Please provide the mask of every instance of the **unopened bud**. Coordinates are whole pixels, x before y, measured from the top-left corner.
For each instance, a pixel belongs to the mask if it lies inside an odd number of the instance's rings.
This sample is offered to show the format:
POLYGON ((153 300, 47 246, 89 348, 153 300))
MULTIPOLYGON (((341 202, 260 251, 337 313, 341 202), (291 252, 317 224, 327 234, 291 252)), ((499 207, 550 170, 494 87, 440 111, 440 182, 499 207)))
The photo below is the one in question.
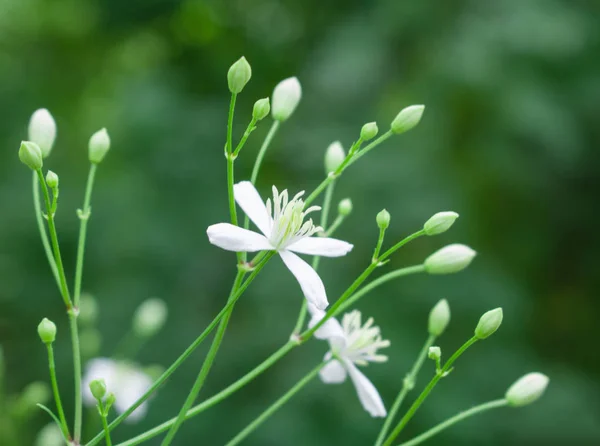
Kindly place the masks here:
POLYGON ((92 135, 89 141, 89 161, 95 164, 99 164, 104 158, 110 148, 110 138, 105 128, 103 128, 92 135))
POLYGON ((38 332, 39 336, 43 343, 48 344, 53 343, 55 339, 57 330, 56 326, 53 322, 44 317, 38 326, 38 332))
POLYGON ((344 160, 346 156, 342 145, 339 141, 335 141, 329 145, 326 151, 325 157, 325 161, 324 161, 326 173, 334 172, 341 165, 344 160))
POLYGON ((269 114, 270 110, 270 102, 269 98, 264 98, 256 101, 253 108, 253 118, 257 121, 264 119, 269 114))
POLYGON ((105 405, 107 411, 110 409, 115 402, 116 400, 116 396, 111 391, 106 398, 105 405))
POLYGON ((424 262, 426 272, 430 274, 449 274, 458 272, 466 268, 471 262, 477 253, 467 246, 460 244, 451 244, 431 254, 424 262))
POLYGON ((47 109, 37 109, 32 115, 29 122, 28 131, 28 136, 29 140, 36 143, 40 148, 43 158, 47 157, 50 153, 53 147, 55 140, 57 131, 56 124, 54 119, 47 109))
POLYGON ((386 209, 383 209, 382 211, 377 214, 376 219, 377 224, 380 229, 387 229, 389 226, 391 217, 389 213, 386 209))
POLYGON ((429 315, 428 327, 428 331, 431 335, 436 336, 440 336, 444 332, 448 325, 451 317, 450 313, 450 309, 448 303, 446 299, 442 299, 434 306, 429 315))
POLYGON ((59 178, 57 174, 50 170, 47 172, 46 179, 46 183, 49 188, 54 189, 58 188, 59 182, 59 178))
POLYGON ((302 94, 301 85, 296 77, 291 77, 280 82, 275 88, 272 95, 271 108, 273 119, 280 121, 284 121, 288 119, 295 110, 301 98, 302 94))
POLYGON ((441 212, 437 213, 430 218, 424 225, 424 231, 426 235, 431 236, 436 235, 442 233, 446 231, 453 225, 455 221, 459 216, 456 212, 448 211, 446 212, 441 212))
POLYGON ((500 326, 502 322, 503 318, 503 313, 502 308, 497 308, 484 313, 481 317, 477 326, 475 330, 475 336, 479 339, 484 339, 492 335, 500 326))
POLYGON ((236 94, 241 92, 245 86, 249 81, 251 77, 251 67, 245 57, 241 57, 229 68, 227 76, 229 89, 232 93, 236 94))
POLYGON ((102 400, 106 394, 107 390, 106 384, 104 379, 95 379, 90 382, 89 387, 92 394, 96 400, 102 400))
POLYGON ((436 360, 434 361, 439 361, 441 358, 441 350, 439 346, 433 346, 429 348, 428 355, 429 359, 436 360))
POLYGON ((413 105, 403 109, 399 113, 391 123, 391 128, 392 132, 398 134, 403 133, 415 127, 420 121, 425 108, 424 105, 413 105))
POLYGON ((350 215, 353 209, 353 207, 352 202, 350 198, 346 198, 342 200, 341 200, 338 205, 338 214, 342 216, 346 216, 350 215))
POLYGON ((20 161, 34 171, 42 168, 43 162, 42 152, 40 148, 36 143, 29 141, 23 141, 20 146, 18 154, 20 161))
POLYGON ((522 377, 513 384, 508 390, 505 395, 506 400, 508 401, 509 405, 516 407, 527 405, 533 403, 542 396, 549 383, 549 379, 546 375, 537 372, 533 372, 522 377))
POLYGON ((364 124, 362 128, 361 127, 360 138, 364 141, 368 141, 375 137, 377 135, 378 131, 378 127, 376 123, 377 122, 369 122, 371 123, 364 124))
POLYGON ((142 303, 138 308, 135 313, 133 321, 133 327, 134 331, 138 336, 149 337, 157 333, 163 326, 167 316, 167 308, 165 303, 161 299, 155 298, 151 298, 142 303))

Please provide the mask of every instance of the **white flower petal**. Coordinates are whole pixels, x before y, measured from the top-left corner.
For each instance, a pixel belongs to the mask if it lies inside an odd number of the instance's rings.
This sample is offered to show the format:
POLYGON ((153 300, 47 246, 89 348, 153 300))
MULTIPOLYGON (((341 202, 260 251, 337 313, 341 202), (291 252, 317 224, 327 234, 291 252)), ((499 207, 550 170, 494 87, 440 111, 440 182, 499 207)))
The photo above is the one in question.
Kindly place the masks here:
MULTIPOLYGON (((335 384, 344 382, 346 378, 347 374, 346 370, 342 364, 337 360, 332 360, 325 365, 319 372, 320 377, 323 382, 329 384, 335 384)), ((325 361, 329 361, 331 357, 331 353, 328 353, 325 357, 325 361)))
POLYGON ((355 387, 360 401, 366 411, 373 417, 385 417, 387 413, 382 400, 376 388, 366 376, 350 361, 346 360, 345 363, 347 370, 355 387))
POLYGON ((273 248, 265 236, 249 230, 238 227, 228 223, 219 223, 208 227, 207 233, 210 243, 228 251, 243 252, 252 252, 264 250, 272 250, 273 248))
POLYGON ((297 279, 308 303, 312 304, 318 309, 325 309, 328 304, 325 289, 323 283, 317 273, 310 265, 295 254, 286 250, 281 250, 279 253, 283 261, 288 268, 297 279))
MULTIPOLYGON (((319 329, 315 331, 314 336, 318 339, 329 340, 332 349, 338 351, 344 348, 347 344, 345 332, 338 320, 331 316, 319 329)), ((322 320, 326 313, 322 310, 317 309, 314 305, 308 302, 308 308, 309 312, 312 316, 309 324, 309 328, 313 327, 322 320)))
POLYGON ((248 181, 243 181, 234 185, 234 196, 237 203, 252 221, 266 237, 270 236, 272 224, 272 218, 269 214, 265 205, 256 189, 252 183, 248 181))
MULTIPOLYGON (((124 365, 119 374, 119 386, 118 393, 114 393, 116 397, 115 406, 118 412, 122 413, 131 407, 139 398, 145 394, 152 384, 152 379, 144 373, 130 366, 124 365)), ((138 421, 144 417, 147 411, 147 403, 145 402, 134 410, 126 421, 134 422, 138 421)))
POLYGON ((290 250, 302 254, 330 257, 336 257, 343 256, 352 250, 353 245, 344 241, 332 238, 320 237, 305 237, 292 244, 286 248, 290 250))

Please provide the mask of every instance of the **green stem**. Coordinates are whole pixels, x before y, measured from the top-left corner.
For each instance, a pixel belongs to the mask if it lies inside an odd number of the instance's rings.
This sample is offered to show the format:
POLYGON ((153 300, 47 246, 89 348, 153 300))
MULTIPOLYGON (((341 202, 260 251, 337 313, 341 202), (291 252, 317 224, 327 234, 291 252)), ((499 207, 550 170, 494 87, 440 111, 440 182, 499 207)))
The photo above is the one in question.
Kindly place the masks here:
POLYGON ((372 259, 374 261, 378 260, 380 252, 384 239, 386 228, 380 228, 377 245, 376 246, 372 259))
MULTIPOLYGON (((166 446, 170 445, 174 437, 185 420, 186 413, 191 408, 199 393, 206 379, 218 352, 226 330, 233 309, 233 305, 224 316, 220 323, 212 344, 194 384, 183 406, 182 407, 176 420, 163 441, 161 446, 166 446)), ((254 269, 253 275, 248 278, 247 282, 257 275, 268 261, 274 254, 274 252, 269 252, 254 269)), ((241 282, 245 273, 239 270, 228 301, 232 301, 241 282)))
POLYGON ((241 442, 287 402, 307 384, 317 376, 319 372, 327 363, 321 363, 299 381, 287 392, 275 402, 230 441, 225 446, 235 446, 241 442))
MULTIPOLYGON (((280 125, 280 121, 274 120, 264 141, 260 149, 254 164, 251 176, 251 181, 254 185, 256 183, 263 160, 266 153, 274 137, 278 130, 280 125)), ((245 224, 244 227, 247 228, 249 224, 245 224)))
POLYGON ((430 335, 426 341, 418 356, 416 361, 408 374, 404 379, 402 388, 393 404, 393 405, 388 414, 384 424, 376 440, 375 446, 381 446, 402 403, 408 392, 414 388, 416 379, 430 348, 435 341, 436 337, 435 335, 430 335))
POLYGON ((78 244, 76 266, 74 293, 74 306, 78 308, 81 292, 83 266, 87 229, 87 224, 89 220, 91 209, 90 204, 97 164, 91 163, 86 186, 83 208, 78 214, 80 221, 80 227, 78 244))
POLYGON ((74 309, 69 310, 69 319, 72 342, 73 359, 74 367, 74 381, 75 403, 74 439, 77 445, 81 439, 82 423, 82 398, 81 383, 82 379, 81 366, 81 359, 77 320, 77 315, 74 309))
POLYGON ((378 145, 390 138, 394 134, 390 129, 387 132, 380 136, 375 140, 357 153, 352 158, 349 162, 346 167, 348 167, 354 163, 363 156, 367 154, 368 152, 372 150, 378 145))
POLYGON ((234 157, 237 157, 244 146, 247 140, 251 133, 255 130, 257 122, 257 120, 253 117, 250 122, 241 139, 233 153, 234 157))
POLYGON ((47 186, 41 169, 37 169, 37 175, 42 188, 46 210, 47 210, 47 219, 51 242, 59 278, 60 292, 68 311, 72 308, 72 304, 64 271, 57 234, 54 221, 54 216, 51 210, 51 204, 47 186))
POLYGON ((450 427, 455 424, 474 415, 476 415, 492 409, 508 406, 508 402, 504 399, 499 399, 497 400, 491 401, 474 407, 458 414, 439 424, 420 435, 406 442, 400 444, 399 446, 415 446, 432 437, 445 429, 450 427))
POLYGON ((379 259, 380 261, 384 260, 396 251, 411 241, 425 235, 425 231, 422 229, 410 235, 404 239, 394 245, 382 254, 379 259))
MULTIPOLYGON (((248 277, 242 284, 234 295, 217 315, 200 335, 153 384, 136 402, 109 424, 109 428, 111 431, 122 422, 136 409, 154 393, 195 350, 212 331, 233 306, 258 274, 266 262, 272 256, 268 255, 256 267, 248 277)), ((102 432, 93 438, 86 446, 93 446, 99 443, 102 438, 102 432)))
POLYGON ((396 426, 385 442, 383 446, 391 446, 394 440, 401 432, 406 425, 414 415, 439 381, 446 373, 450 371, 452 364, 472 345, 480 339, 472 337, 458 349, 444 365, 440 371, 436 373, 429 383, 396 426))
POLYGON ((101 415, 103 430, 105 435, 106 445, 107 446, 112 446, 112 444, 109 427, 108 428, 107 417, 105 413, 104 415, 104 411, 101 411, 101 415))
POLYGON ((61 401, 59 389, 57 381, 55 366, 55 362, 53 348, 52 343, 46 343, 47 348, 49 367, 49 371, 51 380, 51 384, 54 396, 56 406, 59 416, 61 429, 65 438, 70 438, 69 430, 61 401))
POLYGON ((40 204, 38 172, 34 171, 32 176, 33 180, 33 197, 36 220, 45 253, 57 285, 60 290, 60 280, 56 264, 45 227, 45 225, 40 204))
POLYGON ((330 227, 325 231, 325 235, 328 237, 334 233, 339 227, 343 222, 345 220, 345 216, 339 215, 338 215, 330 227))

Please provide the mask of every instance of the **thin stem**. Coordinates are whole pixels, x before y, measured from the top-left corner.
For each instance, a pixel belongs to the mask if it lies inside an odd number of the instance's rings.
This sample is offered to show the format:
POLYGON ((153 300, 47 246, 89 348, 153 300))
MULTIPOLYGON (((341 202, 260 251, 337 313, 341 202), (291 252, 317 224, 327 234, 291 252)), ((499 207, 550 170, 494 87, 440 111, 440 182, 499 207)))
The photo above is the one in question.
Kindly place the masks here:
POLYGON ((257 120, 253 117, 250 122, 241 139, 233 153, 234 157, 237 157, 244 146, 247 140, 251 133, 255 130, 257 122, 257 120))
POLYGON ((346 216, 340 215, 338 215, 330 227, 325 231, 325 235, 328 237, 334 233, 344 221, 346 216))
POLYGON ((326 364, 326 362, 320 364, 316 367, 299 381, 287 392, 269 407, 258 417, 225 445, 227 446, 235 446, 241 442, 287 402, 307 384, 317 376, 319 372, 326 364))
POLYGON ((91 211, 90 204, 97 164, 91 163, 89 171, 85 193, 84 202, 82 210, 78 211, 78 215, 80 220, 80 227, 78 244, 76 266, 74 293, 74 306, 78 308, 81 292, 83 266, 87 229, 87 223, 88 223, 91 211))
POLYGON ((54 398, 57 410, 59 415, 60 425, 62 431, 65 438, 70 438, 69 430, 61 401, 59 389, 57 381, 55 366, 55 362, 53 348, 52 343, 47 343, 46 345, 47 347, 49 370, 54 398))
POLYGON ((472 337, 458 349, 444 365, 441 370, 436 373, 429 383, 396 426, 393 431, 384 443, 384 446, 391 446, 394 440, 401 432, 428 396, 439 381, 446 373, 450 371, 452 364, 473 344, 478 341, 478 338, 472 337))
POLYGON ((420 435, 406 442, 400 444, 399 446, 415 446, 432 437, 445 429, 450 427, 455 424, 474 415, 476 415, 492 409, 508 406, 508 402, 504 399, 497 399, 499 400, 490 401, 474 407, 458 414, 437 425, 420 435))
MULTIPOLYGON (((107 417, 103 410, 101 410, 101 415, 103 430, 105 435, 106 445, 107 446, 112 446, 111 435, 110 437, 110 432, 107 421, 107 417)), ((99 404, 100 406, 100 401, 99 404)))
POLYGON ((74 370, 74 381, 75 403, 74 439, 77 445, 81 439, 82 423, 82 400, 81 383, 82 379, 81 368, 81 359, 77 320, 77 315, 72 308, 69 312, 69 320, 72 343, 74 370))
MULTIPOLYGON (((111 431, 122 422, 136 409, 154 393, 195 350, 212 331, 233 306, 258 274, 270 256, 268 256, 260 263, 256 267, 248 277, 241 285, 237 291, 233 296, 201 334, 153 384, 136 402, 109 424, 109 428, 111 431)), ((86 446, 93 446, 99 443, 102 438, 102 432, 93 438, 86 446)))
POLYGON ((372 258, 374 262, 378 260, 380 252, 384 239, 386 228, 381 227, 379 232, 378 241, 372 258))
MULTIPOLYGON (((201 369, 191 390, 183 406, 182 407, 176 420, 163 441, 161 446, 166 446, 170 445, 174 437, 185 420, 186 413, 191 408, 199 393, 206 379, 218 352, 226 330, 233 309, 233 305, 227 312, 222 319, 210 349, 205 359, 201 369)), ((254 269, 253 275, 248 278, 247 282, 257 275, 267 262, 273 256, 274 252, 269 252, 254 269)), ((245 273, 239 270, 228 301, 232 301, 245 273)))
MULTIPOLYGON (((260 149, 254 164, 251 176, 251 181, 254 185, 256 183, 264 157, 275 135, 278 130, 280 125, 280 121, 274 120, 264 141, 260 149)), ((249 226, 245 223, 244 227, 246 228, 249 226)))
POLYGON ((425 235, 425 231, 422 229, 410 235, 404 239, 394 245, 382 254, 379 259, 380 261, 384 260, 396 251, 411 241, 425 235))
POLYGON ((376 440, 375 446, 381 446, 402 403, 408 392, 414 389, 416 378, 428 353, 429 347, 431 347, 435 341, 436 337, 435 335, 430 335, 426 341, 418 356, 416 361, 410 371, 404 379, 402 388, 393 404, 393 405, 388 414, 384 424, 376 440))
POLYGON ((38 172, 34 171, 32 177, 33 178, 32 182, 34 207, 36 219, 43 247, 49 264, 58 287, 60 290, 60 280, 56 264, 45 227, 44 219, 40 205, 39 186, 38 172))
POLYGON ((47 219, 51 242, 53 250, 54 258, 58 272, 60 289, 63 300, 68 310, 72 309, 72 304, 64 271, 57 234, 54 222, 54 216, 51 210, 51 204, 47 186, 41 169, 37 169, 37 175, 42 188, 46 210, 47 210, 47 219))

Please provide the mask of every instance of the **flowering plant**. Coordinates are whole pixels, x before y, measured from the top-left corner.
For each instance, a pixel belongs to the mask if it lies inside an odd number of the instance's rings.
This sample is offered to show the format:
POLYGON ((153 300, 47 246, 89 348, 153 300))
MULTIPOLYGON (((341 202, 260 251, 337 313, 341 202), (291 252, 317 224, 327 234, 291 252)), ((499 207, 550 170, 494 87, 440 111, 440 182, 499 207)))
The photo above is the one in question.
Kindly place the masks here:
MULTIPOLYGON (((342 383, 349 378, 367 415, 383 418, 382 427, 372 440, 376 446, 398 444, 396 439, 439 382, 449 376, 454 364, 467 349, 490 336, 500 327, 503 317, 502 308, 490 310, 481 317, 472 336, 443 363, 441 347, 435 345, 450 323, 450 305, 443 298, 431 310, 427 327, 429 335, 411 370, 407 373, 392 404, 387 404, 373 383, 361 369, 371 363, 383 363, 388 359, 379 350, 395 351, 371 318, 364 320, 359 310, 352 309, 360 299, 384 283, 412 274, 456 274, 470 265, 476 252, 463 244, 452 244, 436 251, 419 264, 390 271, 369 282, 375 270, 386 268, 389 258, 406 244, 424 236, 434 236, 450 229, 459 216, 454 212, 439 212, 427 220, 421 228, 384 250, 385 236, 391 221, 391 215, 384 209, 375 218, 379 233, 373 253, 362 272, 337 299, 330 300, 318 271, 320 257, 343 257, 352 251, 353 244, 331 237, 352 212, 352 202, 347 197, 339 202, 336 218, 330 223, 335 184, 348 168, 384 142, 417 126, 423 115, 424 105, 414 105, 402 109, 381 136, 376 122, 366 123, 347 152, 339 142, 332 143, 324 154, 326 177, 310 194, 300 192, 292 196, 287 189, 272 188, 272 198, 263 201, 257 187, 262 161, 280 127, 292 116, 301 99, 301 85, 295 77, 286 79, 275 86, 272 97, 256 100, 251 120, 238 144, 234 145, 232 135, 236 99, 252 76, 250 64, 242 57, 228 70, 227 79, 231 96, 225 148, 229 210, 229 221, 207 227, 208 241, 215 246, 236 253, 236 272, 231 292, 224 307, 181 355, 166 369, 150 371, 132 362, 127 353, 136 342, 147 341, 160 330, 167 318, 166 304, 158 299, 150 299, 141 306, 134 316, 131 335, 114 358, 94 357, 81 350, 81 328, 93 315, 96 302, 81 292, 87 225, 91 216, 91 198, 95 177, 111 146, 109 134, 104 128, 91 136, 89 143, 90 169, 82 208, 76 212, 81 222, 73 289, 68 286, 55 220, 58 210, 59 176, 50 170, 44 175, 43 168, 56 139, 56 123, 46 109, 37 110, 30 119, 29 141, 23 141, 18 152, 20 160, 33 171, 33 194, 38 226, 46 255, 68 315, 73 351, 75 394, 74 423, 69 425, 64 412, 54 366, 53 345, 58 327, 45 318, 38 327, 39 337, 46 346, 55 410, 39 404, 55 420, 58 444, 94 446, 103 442, 111 446, 113 431, 124 421, 136 422, 151 408, 151 397, 208 336, 214 332, 212 343, 186 399, 175 417, 117 445, 134 446, 164 433, 161 446, 173 445, 179 429, 184 422, 232 395, 294 350, 314 338, 327 341, 328 349, 310 372, 226 444, 230 446, 239 444, 317 376, 326 384, 342 383), (299 284, 304 297, 289 340, 256 367, 215 395, 194 405, 215 360, 236 303, 275 255, 279 256, 299 284), (235 163, 252 132, 270 113, 274 121, 257 157, 249 180, 235 182, 235 163), (417 375, 428 357, 436 364, 430 381, 401 417, 399 413, 406 396, 415 388, 417 375), (83 404, 96 406, 104 429, 91 439, 82 438, 83 404), (238 207, 247 215, 243 223, 238 217, 238 207), (313 257, 310 265, 301 255, 313 257), (322 206, 313 205, 323 195, 322 206), (113 407, 118 415, 112 416, 113 407)), ((402 445, 417 445, 467 417, 495 408, 530 404, 542 395, 549 379, 541 373, 532 373, 518 380, 502 398, 484 403, 452 417, 402 445)), ((49 434, 44 431, 45 445, 49 434)))

